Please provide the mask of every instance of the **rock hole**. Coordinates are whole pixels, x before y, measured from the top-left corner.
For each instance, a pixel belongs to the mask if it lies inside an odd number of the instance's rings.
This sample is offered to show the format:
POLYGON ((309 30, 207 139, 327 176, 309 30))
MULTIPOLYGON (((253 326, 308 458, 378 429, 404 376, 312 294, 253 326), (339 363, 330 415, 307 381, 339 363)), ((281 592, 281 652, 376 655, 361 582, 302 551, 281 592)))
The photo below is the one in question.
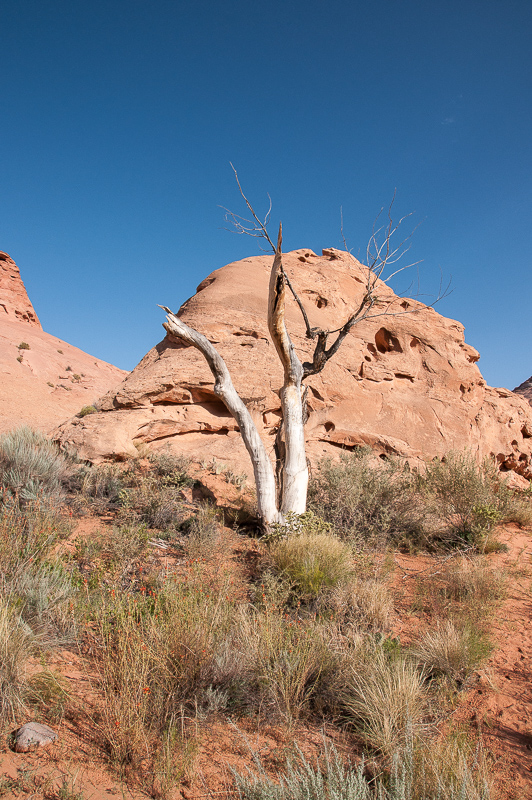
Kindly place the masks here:
POLYGON ((325 399, 317 389, 311 386, 310 385, 310 390, 314 396, 318 399, 324 403, 325 399))
POLYGON ((335 424, 330 421, 329 421, 324 424, 324 428, 326 432, 329 432, 334 430, 335 428, 335 424))
POLYGON ((382 327, 375 335, 375 343, 378 351, 382 353, 391 352, 396 352, 403 353, 402 349, 398 339, 389 331, 382 327))
POLYGON ((419 348, 420 344, 420 342, 417 338, 413 337, 410 343, 410 347, 414 349, 415 349, 419 348))
POLYGON ((409 309, 410 308, 410 304, 405 300, 400 304, 401 306, 405 311, 409 309))
POLYGON ((370 353, 376 357, 377 351, 375 347, 372 343, 368 343, 367 348, 370 353))
POLYGON ((532 438, 532 434, 529 429, 526 423, 521 429, 521 433, 524 439, 525 438, 532 438))
POLYGON ((304 256, 300 256, 299 255, 298 260, 302 262, 306 262, 306 258, 304 256))

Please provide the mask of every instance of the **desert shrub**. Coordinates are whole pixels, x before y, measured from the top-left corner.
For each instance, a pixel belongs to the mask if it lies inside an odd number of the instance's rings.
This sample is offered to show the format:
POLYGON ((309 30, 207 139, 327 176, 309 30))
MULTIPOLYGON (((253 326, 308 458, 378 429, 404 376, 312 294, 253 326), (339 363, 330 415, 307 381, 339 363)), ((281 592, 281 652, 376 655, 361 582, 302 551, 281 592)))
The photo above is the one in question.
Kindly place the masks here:
POLYGON ((365 660, 354 663, 342 694, 342 703, 347 720, 369 746, 389 757, 405 746, 409 735, 415 735, 420 730, 423 717, 426 711, 426 693, 424 687, 424 677, 415 664, 399 652, 388 654, 383 646, 368 649, 365 660))
POLYGON ((482 749, 454 736, 436 743, 432 740, 424 743, 409 736, 404 747, 395 753, 389 771, 379 774, 369 783, 365 774, 365 766, 362 760, 358 766, 346 765, 334 747, 324 741, 322 756, 316 764, 311 764, 296 746, 294 757, 288 758, 284 770, 270 778, 258 753, 250 748, 255 770, 248 769, 245 773, 232 769, 236 789, 241 800, 489 800, 491 793, 487 767, 482 749))
POLYGON ((360 544, 382 545, 389 541, 401 542, 405 539, 417 541, 422 536, 425 510, 415 491, 415 481, 408 468, 393 460, 376 462, 369 448, 360 448, 334 462, 328 459, 321 462, 309 485, 309 507, 317 514, 332 524, 334 532, 341 537, 353 540, 360 544))
POLYGON ((162 451, 149 454, 149 460, 156 475, 161 478, 163 486, 179 487, 192 486, 193 480, 188 473, 191 463, 190 458, 180 454, 175 454, 169 451, 162 451))
POLYGON ((425 674, 437 676, 441 675, 445 676, 458 684, 462 684, 474 670, 478 668, 488 657, 492 648, 485 635, 469 623, 458 627, 452 620, 446 620, 438 623, 436 628, 428 630, 412 647, 411 651, 413 656, 422 666, 425 674))
POLYGON ((295 758, 288 759, 284 772, 277 774, 273 780, 267 773, 258 754, 251 750, 256 773, 248 769, 247 774, 232 770, 236 789, 241 800, 371 800, 374 795, 364 774, 364 762, 355 769, 345 765, 334 747, 324 742, 323 755, 320 763, 313 766, 296 746, 295 758))
POLYGON ((18 349, 21 350, 28 350, 30 349, 30 345, 27 342, 23 341, 18 345, 18 349))
POLYGON ((116 464, 103 463, 87 469, 82 469, 82 483, 81 490, 83 495, 87 498, 92 500, 101 501, 105 504, 117 503, 124 485, 124 472, 122 468, 116 464))
POLYGON ((70 576, 60 564, 41 563, 36 565, 31 564, 23 571, 19 570, 9 583, 10 599, 16 606, 21 618, 31 630, 41 648, 67 644, 74 641, 76 633, 76 620, 71 612, 75 590, 70 576))
POLYGON ((472 454, 451 452, 443 459, 434 461, 428 464, 424 473, 419 479, 420 488, 426 495, 428 501, 433 503, 434 512, 442 521, 440 533, 442 540, 451 544, 472 545, 482 551, 490 535, 498 524, 504 521, 511 521, 523 511, 523 501, 517 498, 501 479, 495 464, 487 459, 479 465, 472 454))
POLYGON ((300 532, 292 533, 281 539, 273 539, 268 546, 268 553, 271 566, 275 572, 289 582, 295 596, 301 599, 315 599, 325 590, 346 584, 354 574, 351 550, 343 541, 329 533, 315 533, 304 530, 300 532))
POLYGON ((78 417, 83 418, 83 417, 97 412, 97 409, 92 405, 86 405, 88 406, 83 406, 77 415, 78 417))
POLYGON ((0 721, 14 720, 16 713, 23 704, 27 684, 26 663, 34 648, 35 642, 32 632, 22 619, 19 613, 5 597, 0 596, 0 721))
POLYGON ((120 501, 123 508, 128 508, 135 511, 139 520, 145 523, 148 527, 163 530, 177 528, 183 520, 184 516, 182 499, 178 490, 171 486, 166 487, 161 485, 158 479, 152 475, 147 475, 139 478, 131 488, 123 489, 120 493, 120 501))
POLYGON ((57 501, 62 499, 62 484, 71 471, 71 466, 67 458, 54 443, 41 433, 25 426, 0 435, 0 484, 11 494, 17 496, 21 502, 34 501, 45 498, 51 498, 57 501))

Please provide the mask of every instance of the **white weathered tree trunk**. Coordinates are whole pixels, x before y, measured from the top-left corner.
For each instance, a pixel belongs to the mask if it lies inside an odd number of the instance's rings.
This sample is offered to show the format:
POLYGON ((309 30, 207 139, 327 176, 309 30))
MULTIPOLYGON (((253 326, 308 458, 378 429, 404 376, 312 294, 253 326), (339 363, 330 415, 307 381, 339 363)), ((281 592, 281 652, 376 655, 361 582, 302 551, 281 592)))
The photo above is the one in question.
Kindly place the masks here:
POLYGON ((280 472, 281 476, 280 499, 278 508, 278 495, 274 469, 261 438, 248 410, 236 391, 224 360, 205 336, 187 325, 167 308, 161 305, 168 315, 164 327, 169 334, 197 348, 204 356, 215 379, 214 391, 220 398, 237 422, 245 445, 252 461, 257 493, 258 514, 265 528, 274 523, 283 523, 288 513, 302 514, 306 509, 308 474, 305 447, 302 394, 303 367, 296 354, 285 325, 286 278, 282 266, 282 231, 280 226, 278 241, 270 278, 268 305, 268 321, 269 331, 284 369, 284 383, 280 392, 285 440, 285 458, 280 472))
POLYGON ((295 351, 285 325, 286 278, 282 266, 281 246, 282 242, 282 229, 280 225, 276 252, 270 277, 268 307, 268 321, 269 331, 284 369, 284 382, 280 393, 285 439, 285 458, 281 473, 282 478, 281 497, 281 512, 283 516, 290 512, 301 514, 305 512, 308 486, 308 469, 306 460, 302 395, 303 367, 295 351))
POLYGON ((167 308, 160 306, 168 313, 164 327, 169 334, 194 346, 203 354, 215 379, 214 392, 218 395, 237 422, 245 445, 252 461, 257 493, 258 514, 263 523, 267 526, 273 523, 283 521, 277 507, 277 498, 275 474, 267 452, 248 410, 236 391, 224 360, 205 336, 188 326, 167 308))

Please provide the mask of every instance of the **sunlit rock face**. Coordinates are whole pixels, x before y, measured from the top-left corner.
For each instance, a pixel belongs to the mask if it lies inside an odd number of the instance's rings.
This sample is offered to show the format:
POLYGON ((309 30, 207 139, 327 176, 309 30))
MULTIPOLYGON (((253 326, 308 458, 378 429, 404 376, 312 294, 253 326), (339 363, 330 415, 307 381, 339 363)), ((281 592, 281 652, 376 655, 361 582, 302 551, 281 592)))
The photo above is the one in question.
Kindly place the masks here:
POLYGON ((18 268, 16 264, 8 254, 0 251, 0 320, 24 322, 40 329, 41 325, 29 298, 18 268))
POLYGON ((15 262, 6 253, 0 252, 0 433, 25 424, 46 432, 92 403, 104 393, 117 386, 127 373, 43 331, 15 262))
MULTIPOLYGON (((362 445, 369 445, 380 454, 396 454, 414 460, 441 456, 450 450, 471 449, 479 458, 492 453, 504 469, 512 468, 529 475, 532 446, 532 410, 526 401, 506 389, 488 388, 478 368, 479 353, 464 341, 463 326, 414 300, 397 297, 387 285, 378 282, 376 313, 382 314, 357 324, 322 373, 308 379, 307 451, 311 461, 362 445)), ((65 423, 54 435, 80 450, 81 456, 97 461, 106 458, 124 458, 137 453, 140 443, 156 449, 166 446, 204 462, 214 458, 251 475, 251 466, 235 422, 213 391, 213 379, 206 362, 197 350, 167 337, 154 347, 118 387, 101 400, 99 413, 65 423)), ((283 374, 267 330, 267 296, 272 257, 260 255, 227 265, 208 276, 178 312, 185 322, 205 334, 225 358, 235 383, 271 452, 281 417, 279 394, 283 374)), ((328 248, 321 255, 302 249, 283 255, 284 268, 307 308, 311 325, 334 330, 340 327, 365 294, 367 270, 348 253, 328 248)), ((310 359, 313 343, 305 337, 305 328, 297 305, 290 296, 287 302, 287 325, 301 360, 310 359)))

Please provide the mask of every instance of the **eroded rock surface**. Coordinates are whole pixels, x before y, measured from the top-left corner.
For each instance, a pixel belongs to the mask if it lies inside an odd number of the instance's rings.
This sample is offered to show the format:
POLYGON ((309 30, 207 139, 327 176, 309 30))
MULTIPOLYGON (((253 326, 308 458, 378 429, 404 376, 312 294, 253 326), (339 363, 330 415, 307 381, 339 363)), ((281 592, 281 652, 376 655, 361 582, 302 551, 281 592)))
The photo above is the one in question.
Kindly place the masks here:
POLYGON ((30 300, 20 274, 20 271, 13 259, 5 252, 0 252, 0 319, 5 317, 10 321, 17 321, 26 323, 41 329, 41 325, 30 300))
MULTIPOLYGON (((413 459, 438 457, 450 450, 472 449, 479 457, 494 454, 504 469, 513 469, 529 478, 532 446, 532 410, 525 400, 505 389, 488 388, 477 366, 478 352, 464 342, 464 326, 413 300, 400 299, 385 284, 379 284, 380 309, 398 313, 367 320, 354 327, 342 347, 320 375, 309 378, 307 436, 309 459, 338 453, 338 449, 368 444, 381 454, 393 453, 413 459)), ((135 455, 141 443, 157 449, 167 445, 202 462, 214 458, 251 475, 251 466, 235 422, 213 391, 213 377, 199 351, 167 337, 151 350, 117 388, 102 399, 98 415, 68 421, 53 434, 78 449, 83 457, 94 461, 135 455)), ((179 315, 213 342, 228 364, 235 386, 247 404, 271 452, 280 417, 279 389, 283 374, 268 334, 266 314, 268 282, 273 257, 262 256, 235 262, 214 272, 199 285, 197 293, 182 306, 179 315)), ((303 248, 284 255, 284 267, 307 307, 311 325, 337 329, 359 303, 365 290, 365 268, 348 253, 327 248, 321 256, 303 248)), ((310 356, 312 345, 306 338, 299 310, 290 297, 287 308, 287 325, 302 361, 310 356)))

